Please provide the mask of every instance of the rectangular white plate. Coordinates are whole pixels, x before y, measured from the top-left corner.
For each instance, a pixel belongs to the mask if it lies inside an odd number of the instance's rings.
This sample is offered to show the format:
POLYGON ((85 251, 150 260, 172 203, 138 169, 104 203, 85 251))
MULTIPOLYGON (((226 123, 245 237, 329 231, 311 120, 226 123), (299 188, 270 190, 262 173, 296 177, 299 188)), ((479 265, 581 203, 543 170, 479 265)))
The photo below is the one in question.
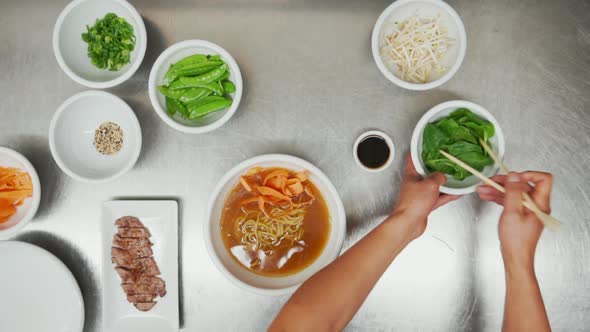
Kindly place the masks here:
POLYGON ((158 332, 179 331, 178 270, 178 205, 176 201, 163 200, 143 201, 131 201, 122 200, 104 202, 102 210, 102 268, 104 284, 103 289, 103 331, 120 332, 127 331, 158 332), (160 277, 165 281, 167 293, 163 298, 158 298, 155 306, 149 312, 142 312, 135 308, 133 304, 128 302, 121 286, 121 281, 111 261, 111 252, 112 240, 117 230, 114 223, 119 218, 125 216, 133 216, 138 218, 150 232, 153 245, 154 258, 157 263, 161 273, 160 277))

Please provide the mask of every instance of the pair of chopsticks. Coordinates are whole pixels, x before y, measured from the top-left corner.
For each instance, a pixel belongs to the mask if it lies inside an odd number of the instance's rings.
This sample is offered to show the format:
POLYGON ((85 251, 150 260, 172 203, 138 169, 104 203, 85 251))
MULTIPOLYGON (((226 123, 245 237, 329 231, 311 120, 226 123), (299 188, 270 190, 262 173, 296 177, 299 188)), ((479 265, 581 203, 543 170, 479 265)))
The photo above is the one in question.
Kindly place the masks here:
MULTIPOLYGON (((536 214, 536 215, 546 228, 557 229, 561 223, 556 219, 550 215, 540 210, 540 209, 534 202, 528 193, 524 193, 522 205, 536 214)), ((503 193, 505 193, 505 188, 498 184, 464 162, 450 154, 442 150, 438 150, 441 154, 465 169, 475 176, 482 180, 482 181, 503 193)), ((484 140, 480 139, 480 143, 496 164, 500 166, 501 170, 507 174, 510 172, 509 170, 497 156, 484 140)))

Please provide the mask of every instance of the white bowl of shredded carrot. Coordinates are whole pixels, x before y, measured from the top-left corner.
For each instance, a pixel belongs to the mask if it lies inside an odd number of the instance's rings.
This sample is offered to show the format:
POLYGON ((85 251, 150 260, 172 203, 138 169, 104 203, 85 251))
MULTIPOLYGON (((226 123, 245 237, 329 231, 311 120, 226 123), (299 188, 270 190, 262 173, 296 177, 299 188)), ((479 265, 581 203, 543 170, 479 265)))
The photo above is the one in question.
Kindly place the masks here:
POLYGON ((38 208, 41 195, 40 181, 34 168, 28 160, 18 152, 4 147, 0 147, 0 239, 5 239, 15 234, 33 218, 38 208))

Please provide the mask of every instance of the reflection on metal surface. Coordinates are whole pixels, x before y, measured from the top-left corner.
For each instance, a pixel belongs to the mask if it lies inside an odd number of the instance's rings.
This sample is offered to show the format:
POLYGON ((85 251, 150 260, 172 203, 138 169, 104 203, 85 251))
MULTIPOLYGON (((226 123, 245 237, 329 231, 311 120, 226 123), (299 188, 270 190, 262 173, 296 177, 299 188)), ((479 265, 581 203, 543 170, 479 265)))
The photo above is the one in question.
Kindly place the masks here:
MULTIPOLYGON (((288 297, 264 297, 242 291, 223 278, 211 263, 202 241, 202 225, 209 194, 218 179, 241 160, 263 153, 288 153, 307 159, 327 173, 343 197, 348 217, 347 248, 370 230, 389 212, 398 189, 404 147, 408 146, 414 125, 426 110, 443 101, 464 98, 485 106, 499 120, 507 140, 506 165, 517 170, 541 169, 556 173, 553 208, 556 217, 566 223, 559 233, 544 233, 538 248, 536 269, 554 331, 584 331, 590 324, 590 179, 587 172, 590 132, 590 12, 586 0, 546 1, 450 1, 464 21, 468 37, 466 61, 452 80, 436 90, 421 92, 404 91, 387 81, 376 68, 369 49, 372 26, 389 1, 312 0, 198 1, 133 1, 146 23, 149 47, 141 67, 129 81, 108 91, 120 96, 135 110, 143 130, 143 151, 135 168, 124 177, 106 184, 92 185, 73 181, 60 172, 48 153, 47 132, 51 115, 63 100, 84 88, 70 80, 58 67, 51 50, 51 31, 57 16, 69 1, 2 1, 0 71, 3 75, 0 84, 0 144, 18 150, 31 160, 42 179, 43 197, 38 216, 15 238, 43 246, 64 261, 79 281, 87 307, 85 331, 100 331, 100 203, 114 197, 176 197, 182 201, 180 222, 182 324, 185 331, 263 331, 288 297), (244 97, 235 116, 223 128, 205 135, 183 135, 166 126, 153 111, 147 93, 147 79, 152 63, 165 48, 178 41, 199 38, 210 40, 226 48, 240 65, 244 79, 244 97), (399 149, 392 166, 379 174, 368 174, 355 165, 351 155, 354 139, 367 129, 380 129, 390 135, 399 149), (289 123, 294 125, 276 127, 275 123, 289 123)), ((425 235, 407 248, 387 271, 347 329, 353 331, 498 331, 502 323, 504 276, 497 235, 497 219, 501 210, 470 195, 435 212, 425 235)))

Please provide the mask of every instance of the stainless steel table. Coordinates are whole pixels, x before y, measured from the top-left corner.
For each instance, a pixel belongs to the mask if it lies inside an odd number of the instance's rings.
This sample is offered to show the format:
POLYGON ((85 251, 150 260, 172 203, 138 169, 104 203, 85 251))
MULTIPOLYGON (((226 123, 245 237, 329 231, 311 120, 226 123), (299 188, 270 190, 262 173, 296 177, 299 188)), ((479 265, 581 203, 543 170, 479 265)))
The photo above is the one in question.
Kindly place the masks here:
MULTIPOLYGON (((37 217, 15 239, 43 246, 63 260, 76 276, 84 296, 86 312, 85 331, 101 331, 101 301, 99 215, 102 202, 114 198, 172 198, 180 201, 181 323, 185 331, 260 331, 266 327, 288 297, 264 297, 247 293, 229 283, 213 266, 202 242, 202 224, 207 200, 216 181, 237 162, 262 153, 287 153, 305 158, 325 171, 340 191, 348 216, 347 248, 377 224, 390 210, 398 190, 402 160, 417 120, 429 108, 448 99, 467 99, 483 105, 497 116, 507 138, 507 164, 514 169, 540 169, 555 173, 554 204, 554 215, 567 223, 559 233, 545 232, 539 244, 536 267, 551 323, 555 331, 584 331, 590 327, 590 178, 588 174, 590 135, 590 3, 586 1, 455 1, 451 3, 464 20, 468 37, 467 55, 461 69, 449 83, 429 92, 413 92, 400 89, 385 79, 375 66, 370 51, 370 36, 374 23, 389 1, 307 1, 283 0, 133 1, 143 17, 148 31, 148 50, 140 70, 126 83, 110 91, 122 97, 136 112, 143 130, 144 149, 135 168, 125 176, 108 184, 91 185, 74 181, 61 172, 50 156, 47 138, 48 125, 53 112, 64 99, 85 88, 71 81, 58 67, 51 48, 51 34, 56 18, 68 1, 1 0, 0 29, 0 145, 16 149, 30 158, 40 174, 44 194, 37 217), (147 93, 147 78, 154 60, 167 46, 184 39, 207 39, 223 45, 239 62, 245 81, 245 93, 236 115, 223 128, 206 135, 184 135, 166 126, 153 111, 147 93), (353 163, 351 145, 358 134, 372 127, 390 133, 398 148, 393 166, 379 174, 366 174, 353 163)), ((481 202, 472 195, 435 212, 425 235, 411 245, 395 260, 346 330, 353 331, 498 331, 501 325, 505 284, 496 228, 500 208, 481 202)))

